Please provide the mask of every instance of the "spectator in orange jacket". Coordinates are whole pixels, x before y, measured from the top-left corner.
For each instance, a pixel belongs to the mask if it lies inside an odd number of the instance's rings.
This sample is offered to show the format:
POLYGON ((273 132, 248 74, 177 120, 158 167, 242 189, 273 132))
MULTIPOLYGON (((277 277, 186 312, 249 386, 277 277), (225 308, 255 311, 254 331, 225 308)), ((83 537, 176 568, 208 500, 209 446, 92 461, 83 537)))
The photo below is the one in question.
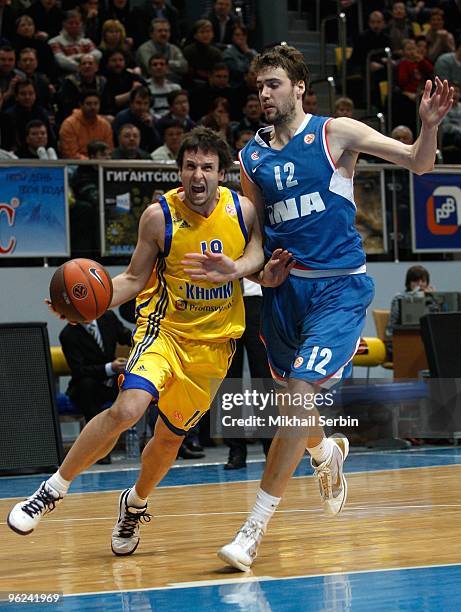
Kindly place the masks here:
POLYGON ((108 121, 98 114, 100 107, 100 99, 97 92, 88 90, 82 93, 80 100, 80 108, 73 111, 72 115, 63 121, 59 134, 59 139, 60 157, 70 159, 88 159, 87 147, 89 142, 96 140, 105 142, 113 150, 113 139, 111 126, 108 121))

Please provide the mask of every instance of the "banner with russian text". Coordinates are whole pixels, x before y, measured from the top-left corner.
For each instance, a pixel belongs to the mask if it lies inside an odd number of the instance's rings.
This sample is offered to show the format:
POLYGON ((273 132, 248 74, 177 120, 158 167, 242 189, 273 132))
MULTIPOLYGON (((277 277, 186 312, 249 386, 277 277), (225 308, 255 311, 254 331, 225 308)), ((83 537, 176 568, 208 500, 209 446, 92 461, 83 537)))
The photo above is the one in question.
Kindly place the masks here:
MULTIPOLYGON (((140 164, 127 169, 126 162, 124 166, 111 166, 105 165, 100 167, 102 187, 100 191, 102 195, 103 223, 101 223, 102 231, 101 242, 103 255, 131 255, 136 244, 139 220, 144 209, 167 191, 180 185, 179 173, 175 164, 168 166, 158 166, 148 163, 144 166, 140 164)), ((225 184, 234 189, 239 189, 239 172, 237 168, 227 173, 225 184)))
POLYGON ((362 238, 364 250, 366 254, 379 254, 386 253, 388 249, 385 208, 385 196, 384 173, 382 169, 374 169, 372 164, 367 165, 363 164, 357 166, 357 170, 354 178, 354 200, 357 208, 356 219, 356 227, 362 238))
POLYGON ((430 173, 420 176, 412 175, 412 192, 411 203, 413 252, 452 252, 461 250, 461 175, 452 173, 430 173))
POLYGON ((68 211, 66 192, 66 171, 64 167, 10 166, 12 167, 0 167, 0 257, 35 257, 70 256, 69 236, 68 211))

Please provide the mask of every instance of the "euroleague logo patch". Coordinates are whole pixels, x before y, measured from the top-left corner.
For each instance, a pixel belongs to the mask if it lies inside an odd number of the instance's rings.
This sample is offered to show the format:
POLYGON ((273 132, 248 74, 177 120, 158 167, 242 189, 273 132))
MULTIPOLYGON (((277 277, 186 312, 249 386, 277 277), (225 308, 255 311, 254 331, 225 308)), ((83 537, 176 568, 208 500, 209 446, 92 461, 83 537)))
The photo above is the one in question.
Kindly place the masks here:
POLYGON ((256 160, 255 161, 259 159, 259 153, 256 151, 255 151, 250 155, 252 156, 250 156, 252 160, 256 160))
POLYGON ((227 204, 225 208, 226 211, 228 215, 233 216, 237 215, 236 214, 236 211, 235 206, 231 204, 227 204))
POLYGON ((88 291, 87 287, 83 284, 81 283, 77 283, 72 287, 71 292, 73 297, 78 300, 82 300, 86 298, 88 295, 88 291))
POLYGON ((175 411, 173 415, 176 421, 183 422, 184 419, 183 414, 178 411, 175 411))
POLYGON ((302 356, 298 356, 295 360, 293 366, 296 369, 300 368, 303 363, 304 360, 302 356))
POLYGON ((182 311, 186 310, 187 306, 187 302, 181 299, 177 299, 179 300, 176 300, 175 305, 176 309, 182 311))
POLYGON ((310 134, 306 134, 304 137, 304 143, 308 145, 312 144, 314 142, 315 138, 315 134, 311 133, 310 134))

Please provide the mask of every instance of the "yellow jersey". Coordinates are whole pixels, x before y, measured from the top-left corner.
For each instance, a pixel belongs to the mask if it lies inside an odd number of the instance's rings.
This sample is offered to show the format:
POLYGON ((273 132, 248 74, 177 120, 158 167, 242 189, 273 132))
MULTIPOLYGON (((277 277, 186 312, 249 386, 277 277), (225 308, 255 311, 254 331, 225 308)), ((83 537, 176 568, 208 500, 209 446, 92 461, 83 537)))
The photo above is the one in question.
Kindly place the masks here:
POLYGON ((144 290, 138 295, 136 303, 137 326, 150 325, 152 335, 159 329, 187 339, 217 342, 224 342, 231 338, 238 338, 243 334, 245 323, 244 306, 240 284, 238 280, 221 284, 191 281, 184 272, 181 262, 187 253, 210 251, 215 253, 222 252, 233 260, 240 258, 244 251, 248 238, 238 195, 229 189, 220 187, 218 203, 208 218, 190 209, 181 199, 179 194, 182 188, 170 190, 160 198, 159 203, 163 210, 165 221, 164 250, 159 255, 153 272, 144 290))

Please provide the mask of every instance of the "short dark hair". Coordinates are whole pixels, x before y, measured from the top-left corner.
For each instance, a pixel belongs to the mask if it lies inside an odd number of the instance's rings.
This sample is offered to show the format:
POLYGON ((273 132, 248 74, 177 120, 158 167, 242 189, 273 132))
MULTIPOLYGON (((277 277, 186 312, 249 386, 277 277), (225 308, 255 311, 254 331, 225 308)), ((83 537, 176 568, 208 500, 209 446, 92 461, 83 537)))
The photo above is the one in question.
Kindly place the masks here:
POLYGON ((135 98, 138 97, 151 100, 151 95, 147 87, 143 86, 130 90, 129 103, 132 103, 135 98))
POLYGON ((255 94, 249 94, 246 99, 245 102, 245 106, 248 102, 253 101, 257 101, 259 104, 259 97, 255 94))
POLYGON ((199 126, 187 133, 181 144, 178 152, 176 161, 180 170, 182 169, 184 155, 186 151, 190 151, 197 152, 199 149, 205 153, 212 152, 217 154, 219 161, 219 170, 226 170, 230 168, 233 162, 231 150, 228 144, 217 132, 205 127, 199 126))
POLYGON ((171 25, 168 19, 164 17, 155 17, 157 18, 152 19, 149 26, 149 33, 150 33, 154 32, 155 26, 161 23, 167 23, 171 29, 171 25))
POLYGON ((173 119, 165 119, 162 123, 162 134, 164 135, 165 131, 168 129, 172 128, 176 128, 180 129, 185 132, 185 130, 184 126, 180 121, 173 119))
POLYGON ((32 86, 34 89, 35 93, 37 93, 36 86, 34 82, 30 79, 29 78, 25 78, 20 80, 15 83, 14 88, 14 95, 16 96, 21 88, 27 86, 32 86))
POLYGON ((6 44, 0 46, 0 52, 12 52, 16 53, 15 49, 10 45, 6 45, 6 44))
POLYGON ((150 56, 148 64, 150 65, 150 64, 154 59, 157 60, 162 60, 166 63, 168 64, 168 60, 167 59, 163 54, 159 52, 156 52, 150 56))
POLYGON ((119 128, 117 132, 117 137, 119 137, 121 133, 124 129, 135 129, 139 132, 140 132, 139 128, 133 124, 131 123, 123 123, 119 128))
POLYGON ((246 26, 240 23, 237 23, 232 26, 231 32, 232 36, 236 30, 240 30, 245 34, 247 35, 248 34, 248 30, 246 26))
POLYGON ((216 62, 212 67, 210 71, 210 74, 212 74, 222 70, 224 70, 228 72, 230 72, 228 64, 227 64, 224 62, 216 62))
POLYGON ((167 96, 167 100, 170 107, 174 102, 178 96, 183 95, 187 97, 189 100, 189 93, 187 90, 183 89, 178 89, 180 90, 174 90, 168 93, 167 96))
POLYGON ((200 19, 196 21, 195 21, 193 25, 191 30, 192 36, 196 36, 195 35, 202 27, 207 26, 211 26, 212 28, 212 22, 208 19, 200 19))
POLYGON ((411 283, 417 281, 421 280, 425 281, 429 284, 430 280, 430 276, 427 269, 420 265, 416 265, 411 267, 407 270, 405 281, 405 288, 409 292, 411 283))
POLYGON ((309 71, 303 56, 299 50, 291 46, 285 45, 277 45, 263 51, 255 57, 251 65, 250 69, 258 73, 270 68, 275 68, 279 67, 285 70, 290 81, 294 84, 300 81, 304 81, 306 91, 309 86, 309 71))
POLYGON ((35 48, 31 47, 23 47, 18 53, 19 58, 26 53, 33 53, 37 59, 38 57, 37 51, 35 48))
POLYGON ((81 105, 84 102, 87 97, 96 97, 100 100, 101 100, 101 96, 99 94, 96 90, 88 89, 84 89, 80 92, 79 97, 79 101, 81 105))
POLYGON ((235 133, 235 141, 237 141, 241 136, 245 134, 249 134, 253 137, 254 136, 254 132, 252 129, 248 128, 242 128, 235 133))
POLYGON ((64 23, 73 18, 79 18, 82 22, 82 17, 80 12, 75 9, 71 9, 73 10, 69 10, 64 13, 64 17, 62 21, 62 23, 64 23))
POLYGON ((36 119, 29 121, 26 125, 24 131, 26 137, 32 129, 42 127, 46 127, 45 123, 43 121, 36 119))
POLYGON ((87 148, 88 157, 91 159, 92 158, 98 153, 102 153, 108 150, 110 150, 110 146, 105 142, 103 141, 95 140, 88 143, 87 148))
POLYGON ((118 54, 122 55, 126 62, 127 56, 124 50, 120 48, 113 48, 115 49, 105 50, 103 54, 103 61, 106 63, 113 55, 118 54))

